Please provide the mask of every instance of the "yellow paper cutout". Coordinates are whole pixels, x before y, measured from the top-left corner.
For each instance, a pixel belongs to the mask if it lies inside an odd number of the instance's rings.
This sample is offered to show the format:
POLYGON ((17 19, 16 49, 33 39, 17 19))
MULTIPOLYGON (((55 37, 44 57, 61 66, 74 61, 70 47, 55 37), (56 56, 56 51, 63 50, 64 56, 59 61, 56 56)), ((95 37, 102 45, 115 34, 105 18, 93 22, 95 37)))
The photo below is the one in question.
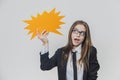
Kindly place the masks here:
POLYGON ((49 13, 45 11, 41 14, 39 14, 38 12, 37 17, 31 16, 32 20, 24 20, 25 23, 30 24, 28 25, 23 29, 25 29, 29 30, 28 34, 32 34, 31 41, 37 34, 37 29, 39 32, 40 33, 44 30, 48 31, 46 32, 51 32, 61 35, 63 34, 56 30, 60 28, 60 24, 61 25, 66 23, 59 21, 63 18, 65 17, 63 16, 59 16, 60 12, 55 12, 55 7, 54 9, 49 12, 49 13))

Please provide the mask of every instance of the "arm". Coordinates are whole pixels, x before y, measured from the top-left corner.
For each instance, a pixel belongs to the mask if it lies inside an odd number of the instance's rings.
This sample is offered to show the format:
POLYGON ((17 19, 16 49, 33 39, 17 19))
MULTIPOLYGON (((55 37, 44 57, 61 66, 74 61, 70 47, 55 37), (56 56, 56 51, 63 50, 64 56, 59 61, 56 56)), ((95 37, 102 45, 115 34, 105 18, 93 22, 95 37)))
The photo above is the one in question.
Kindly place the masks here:
POLYGON ((95 47, 92 47, 91 54, 90 52, 89 65, 88 76, 88 80, 96 80, 97 78, 97 71, 98 71, 100 67, 97 59, 97 51, 95 47))
POLYGON ((41 70, 49 70, 56 66, 57 64, 57 51, 50 59, 49 56, 49 52, 42 54, 40 54, 40 59, 41 65, 40 66, 41 70))
POLYGON ((48 40, 47 35, 48 37, 48 32, 45 30, 40 34, 38 30, 37 29, 37 34, 38 38, 42 41, 43 45, 42 46, 42 51, 40 53, 40 61, 41 63, 40 68, 43 70, 49 70, 55 66, 56 66, 56 55, 52 56, 54 57, 49 58, 49 54, 48 45, 48 40))
POLYGON ((40 59, 41 65, 40 66, 41 70, 49 70, 53 68, 55 65, 56 67, 56 55, 52 56, 54 57, 49 58, 49 52, 48 45, 46 46, 42 46, 42 49, 40 53, 40 59))

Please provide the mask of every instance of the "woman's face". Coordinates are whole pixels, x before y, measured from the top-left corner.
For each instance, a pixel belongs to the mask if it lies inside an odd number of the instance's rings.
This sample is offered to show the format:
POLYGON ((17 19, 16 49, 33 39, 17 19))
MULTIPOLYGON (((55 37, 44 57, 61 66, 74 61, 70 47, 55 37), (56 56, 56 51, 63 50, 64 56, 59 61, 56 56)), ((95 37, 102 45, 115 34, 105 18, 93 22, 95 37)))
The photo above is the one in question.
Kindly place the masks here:
POLYGON ((76 25, 72 31, 71 37, 72 39, 73 46, 76 47, 78 46, 84 41, 85 35, 86 30, 84 25, 83 25, 80 24, 76 25))

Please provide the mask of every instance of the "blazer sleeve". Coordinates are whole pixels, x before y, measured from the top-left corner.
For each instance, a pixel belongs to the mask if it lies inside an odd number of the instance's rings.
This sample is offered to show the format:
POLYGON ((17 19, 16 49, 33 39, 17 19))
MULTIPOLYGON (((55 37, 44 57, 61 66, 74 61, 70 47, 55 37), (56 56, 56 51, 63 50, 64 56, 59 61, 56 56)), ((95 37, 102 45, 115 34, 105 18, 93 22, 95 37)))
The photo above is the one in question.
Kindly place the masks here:
POLYGON ((96 80, 98 76, 97 75, 97 71, 98 71, 100 67, 97 59, 97 51, 95 47, 92 47, 91 54, 90 52, 89 65, 88 76, 88 80, 96 80))
POLYGON ((41 70, 49 70, 56 66, 57 64, 57 55, 58 51, 56 51, 54 55, 50 58, 49 57, 49 52, 42 54, 40 52, 40 62, 41 62, 40 66, 41 70))

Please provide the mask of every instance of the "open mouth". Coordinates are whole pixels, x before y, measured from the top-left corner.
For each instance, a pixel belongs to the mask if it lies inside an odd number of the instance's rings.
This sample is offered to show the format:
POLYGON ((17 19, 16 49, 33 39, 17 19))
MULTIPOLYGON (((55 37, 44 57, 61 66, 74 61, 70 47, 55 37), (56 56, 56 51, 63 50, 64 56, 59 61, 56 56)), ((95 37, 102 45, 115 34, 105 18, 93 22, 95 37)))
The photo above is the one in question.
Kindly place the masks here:
POLYGON ((79 42, 81 40, 77 38, 74 38, 75 43, 76 42, 79 42))

